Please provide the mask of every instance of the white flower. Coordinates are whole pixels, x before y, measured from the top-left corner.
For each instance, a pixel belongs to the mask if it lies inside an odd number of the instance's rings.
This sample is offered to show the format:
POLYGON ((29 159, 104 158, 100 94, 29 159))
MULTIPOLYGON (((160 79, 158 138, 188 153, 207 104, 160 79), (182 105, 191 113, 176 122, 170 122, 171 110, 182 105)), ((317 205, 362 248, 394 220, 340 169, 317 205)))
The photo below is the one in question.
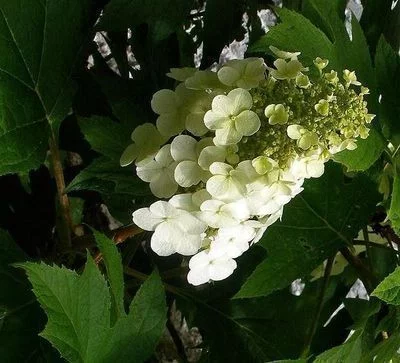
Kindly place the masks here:
POLYGON ((154 195, 160 198, 166 198, 171 196, 178 190, 178 186, 174 178, 174 172, 177 162, 172 157, 170 151, 172 145, 168 144, 163 146, 156 155, 154 159, 146 159, 138 163, 136 168, 137 174, 142 180, 150 183, 150 189, 154 195))
POLYGON ((184 123, 185 121, 180 112, 181 101, 177 94, 173 91, 168 89, 162 89, 154 94, 150 104, 152 108, 155 113, 159 114, 156 124, 158 129, 163 136, 170 137, 178 134, 184 130, 184 123))
POLYGON ((254 159, 251 161, 253 167, 258 174, 263 175, 270 171, 275 167, 277 166, 277 163, 272 159, 265 156, 259 156, 254 159))
POLYGON ((269 48, 278 58, 287 59, 297 59, 297 57, 302 53, 300 52, 291 52, 283 51, 274 46, 269 46, 269 48))
POLYGON ((171 154, 174 160, 178 163, 174 172, 174 178, 179 185, 183 187, 189 187, 193 185, 197 185, 201 180, 206 181, 210 175, 210 173, 202 168, 198 163, 198 159, 202 149, 211 144, 212 144, 212 139, 208 138, 198 142, 190 136, 186 135, 179 135, 171 142, 171 154))
POLYGON ((317 178, 323 175, 324 171, 324 160, 321 160, 320 155, 312 155, 310 156, 303 157, 295 160, 292 165, 291 170, 297 177, 302 178, 317 178))
POLYGON ((211 280, 218 281, 226 278, 231 275, 237 266, 236 262, 226 254, 222 254, 218 251, 205 250, 205 251, 200 252, 191 258, 189 262, 189 266, 190 270, 187 277, 190 284, 195 285, 195 286, 203 284, 211 280))
POLYGON ((223 146, 218 146, 212 145, 214 146, 207 146, 203 149, 201 151, 198 160, 198 164, 205 170, 209 170, 210 165, 214 162, 224 162, 226 158, 227 154, 227 148, 223 146))
POLYGON ((258 86, 259 82, 265 78, 265 73, 266 67, 262 58, 247 58, 242 60, 232 60, 227 62, 218 72, 218 77, 220 81, 224 84, 228 86, 235 87, 239 87, 247 90, 258 86))
POLYGON ((269 104, 265 109, 265 115, 269 120, 269 124, 271 125, 280 124, 282 125, 287 123, 289 117, 289 113, 288 112, 285 108, 283 104, 269 104))
POLYGON ((191 133, 196 136, 202 136, 209 131, 204 122, 204 115, 211 107, 212 98, 218 93, 208 93, 202 90, 195 90, 187 88, 184 83, 178 85, 175 91, 181 101, 180 114, 184 122, 185 128, 191 133))
POLYGON ((144 208, 137 210, 132 214, 133 222, 141 228, 151 231, 155 231, 151 239, 151 247, 154 252, 161 256, 167 256, 177 252, 183 255, 191 255, 196 253, 201 246, 202 240, 202 235, 207 227, 204 223, 185 210, 178 209, 167 202, 161 201, 157 201, 148 208, 144 208))
POLYGON ((146 158, 153 156, 159 149, 161 145, 165 142, 165 138, 161 135, 154 125, 150 123, 146 123, 135 128, 136 129, 132 132, 131 139, 135 142, 128 146, 123 153, 120 159, 121 166, 126 166, 132 163, 136 159, 138 162, 146 158))
POLYGON ((191 77, 195 74, 197 70, 196 68, 188 67, 184 67, 182 68, 171 68, 169 73, 165 74, 169 77, 181 82, 186 80, 187 78, 191 77))
POLYGON ((220 250, 225 253, 232 258, 236 258, 240 256, 249 249, 249 242, 255 237, 256 233, 255 228, 245 224, 245 222, 235 226, 220 228, 216 236, 212 242, 211 241, 210 249, 216 251, 220 250))
POLYGON ((291 59, 288 61, 280 58, 276 60, 273 63, 276 68, 269 68, 272 77, 278 80, 290 79, 294 79, 303 71, 307 71, 309 68, 304 68, 301 62, 296 59, 291 59))
POLYGON ((220 162, 214 162, 210 167, 210 172, 214 175, 209 178, 206 184, 206 189, 214 198, 227 201, 231 201, 239 199, 242 197, 246 190, 246 183, 247 179, 246 175, 242 171, 234 169, 231 165, 220 162))
POLYGON ((296 77, 295 81, 297 86, 301 88, 307 89, 308 88, 311 86, 311 83, 308 76, 303 74, 304 73, 299 73, 296 77))
POLYGON ((310 147, 318 144, 318 138, 317 134, 311 131, 309 131, 303 127, 295 124, 293 125, 288 126, 287 131, 287 135, 292 139, 297 140, 297 145, 304 150, 306 150, 310 148, 310 147))
POLYGON ((336 85, 338 83, 339 79, 337 76, 337 72, 332 70, 328 73, 325 73, 324 75, 326 79, 327 79, 329 83, 336 85))
POLYGON ((227 96, 223 95, 215 96, 212 102, 212 109, 205 114, 204 119, 205 124, 209 129, 214 130, 216 135, 214 141, 218 145, 224 145, 235 144, 241 140, 243 136, 251 136, 259 130, 261 123, 257 114, 249 109, 252 107, 253 101, 249 92, 241 88, 237 88, 229 92, 227 96))
POLYGON ((275 223, 277 220, 282 218, 283 211, 283 207, 275 213, 271 215, 259 219, 259 222, 261 225, 257 230, 256 234, 252 242, 254 244, 258 242, 263 236, 268 227, 275 223))
POLYGON ((343 72, 343 78, 346 82, 346 87, 350 86, 350 84, 360 86, 361 84, 357 79, 355 71, 350 72, 349 70, 345 69, 343 72))
POLYGON ((198 205, 193 201, 193 194, 191 193, 185 193, 181 194, 178 194, 169 199, 168 203, 170 204, 177 209, 181 209, 190 212, 195 212, 200 210, 198 205))
POLYGON ((203 221, 213 228, 228 227, 237 225, 241 222, 248 219, 250 216, 246 203, 243 199, 232 203, 225 203, 219 200, 211 199, 203 202, 200 207, 201 211, 198 216, 203 221))
POLYGON ((280 185, 275 185, 272 187, 267 187, 253 192, 249 194, 246 198, 251 213, 260 217, 276 213, 281 209, 283 205, 287 204, 292 198, 291 194, 287 194, 287 190, 285 188, 281 188, 280 185))
POLYGON ((332 145, 329 149, 329 151, 331 154, 335 154, 339 152, 347 149, 348 150, 354 150, 357 148, 356 139, 346 139, 337 144, 332 145))
POLYGON ((327 59, 323 59, 319 57, 316 57, 313 62, 316 67, 321 71, 329 64, 329 60, 327 59))
POLYGON ((221 84, 216 73, 211 71, 198 71, 190 77, 185 80, 185 86, 190 89, 199 90, 209 90, 222 89, 227 88, 222 84, 221 84))
POLYGON ((328 100, 324 99, 321 99, 314 107, 317 112, 321 115, 323 116, 327 116, 329 113, 329 104, 328 100))
POLYGON ((192 198, 193 203, 200 209, 201 204, 207 200, 213 199, 212 198, 212 197, 208 192, 206 189, 201 189, 193 193, 192 198))

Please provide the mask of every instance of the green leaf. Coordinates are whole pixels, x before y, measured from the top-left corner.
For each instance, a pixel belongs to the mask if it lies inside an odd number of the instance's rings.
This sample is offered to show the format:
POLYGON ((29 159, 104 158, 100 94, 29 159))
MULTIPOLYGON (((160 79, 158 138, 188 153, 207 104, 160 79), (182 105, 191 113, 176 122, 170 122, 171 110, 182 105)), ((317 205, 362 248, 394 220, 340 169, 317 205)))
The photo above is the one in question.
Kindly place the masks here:
POLYGON ((317 57, 326 58, 331 60, 333 56, 333 46, 328 37, 319 29, 315 26, 305 17, 293 11, 282 8, 276 10, 281 21, 276 26, 272 27, 266 35, 262 37, 250 47, 249 52, 266 53, 270 53, 269 46, 273 45, 279 48, 288 51, 301 51, 300 59, 304 64, 309 65, 313 64, 313 60, 317 57))
POLYGON ((94 150, 112 160, 118 161, 124 150, 131 142, 130 136, 133 129, 132 127, 125 124, 118 123, 106 117, 96 116, 89 118, 80 118, 78 120, 80 128, 86 139, 94 150))
POLYGON ((140 288, 130 306, 130 311, 127 317, 118 321, 113 329, 113 334, 110 339, 109 346, 109 352, 105 356, 104 362, 119 361, 124 361, 141 362, 146 360, 153 352, 165 328, 167 308, 165 302, 165 292, 160 278, 157 272, 153 272, 140 288))
POLYGON ((380 122, 385 134, 396 146, 400 144, 400 106, 398 102, 398 96, 400 92, 400 57, 390 45, 386 41, 384 37, 381 37, 377 46, 375 58, 375 68, 379 92, 382 96, 379 109, 380 122))
MULTIPOLYGON (((190 326, 198 327, 202 333, 204 348, 203 361, 210 362, 263 362, 285 359, 294 359, 300 356, 307 338, 310 326, 315 318, 315 310, 318 303, 317 298, 320 286, 318 282, 308 283, 300 296, 295 296, 288 290, 283 290, 266 297, 242 300, 219 299, 215 298, 217 291, 211 287, 203 289, 203 299, 196 296, 178 296, 178 308, 183 311, 190 326), (227 350, 228 345, 236 348, 227 350)), ((331 280, 326 292, 325 299, 312 350, 312 354, 317 354, 324 350, 331 348, 335 344, 339 344, 351 321, 344 309, 335 316, 327 326, 323 326, 341 302, 345 289, 336 277, 331 280)))
POLYGON ((350 337, 347 336, 344 343, 336 347, 330 349, 317 356, 314 362, 319 363, 337 363, 335 362, 347 363, 360 362, 364 355, 369 353, 374 343, 374 331, 376 318, 375 317, 379 310, 379 304, 373 301, 372 302, 368 302, 358 299, 347 299, 345 303, 346 309, 350 309, 350 312, 355 320, 355 324, 351 327, 355 330, 350 337))
POLYGON ((13 263, 24 261, 28 258, 18 247, 7 232, 0 229, 0 342, 0 357, 3 362, 25 362, 27 357, 31 357, 31 361, 39 361, 47 354, 51 355, 52 362, 58 362, 57 358, 50 346, 39 339, 38 334, 43 327, 45 321, 45 317, 36 301, 35 297, 30 290, 28 282, 24 275, 10 266, 13 263))
MULTIPOLYGON (((33 291, 48 316, 48 323, 41 335, 48 340, 58 349, 62 356, 70 362, 97 362, 124 361, 143 362, 151 355, 164 329, 166 317, 165 295, 161 281, 157 273, 153 273, 141 287, 131 304, 129 314, 121 317, 112 325, 110 312, 111 302, 110 291, 104 278, 91 258, 89 254, 83 274, 80 276, 76 273, 63 267, 51 266, 45 264, 27 263, 16 265, 25 269, 33 286, 33 291)), ((121 285, 117 289, 116 284, 121 283, 119 266, 116 270, 117 262, 114 250, 103 239, 102 244, 104 257, 107 261, 107 267, 114 296, 120 300, 121 285)))
POLYGON ((389 337, 389 338, 384 340, 375 346, 361 361, 363 363, 375 362, 386 363, 395 363, 394 359, 400 359, 400 355, 398 351, 400 347, 400 333, 396 332, 389 337))
POLYGON ((317 363, 334 363, 338 362, 345 363, 350 363, 359 362, 361 358, 362 354, 362 336, 361 332, 357 332, 344 344, 333 348, 323 353, 316 358, 314 362, 317 363))
POLYGON ((48 0, 44 2, 40 0, 25 1, 21 0, 10 1, 0 0, 0 52, 2 56, 0 60, 0 157, 2 161, 0 168, 0 174, 26 172, 37 167, 44 161, 47 149, 50 130, 57 136, 59 126, 70 110, 74 88, 71 77, 81 47, 86 38, 92 3, 88 0, 48 0))
POLYGON ((395 172, 393 183, 391 199, 390 208, 388 213, 388 217, 391 221, 391 225, 398 235, 400 235, 400 174, 399 176, 400 171, 396 169, 395 172))
POLYGON ((345 150, 339 153, 334 155, 334 160, 341 163, 345 165, 349 171, 362 171, 366 170, 376 161, 377 161, 385 147, 386 143, 382 135, 373 128, 372 128, 369 135, 367 139, 361 139, 357 140, 357 148, 351 151, 345 150))
POLYGON ((116 316, 119 317, 126 315, 124 308, 124 290, 123 275, 122 262, 121 257, 116 246, 114 242, 102 234, 96 231, 97 230, 92 230, 95 237, 96 242, 103 256, 107 272, 108 279, 113 299, 113 305, 116 311, 116 316))
POLYGON ((119 164, 104 157, 99 157, 93 161, 90 165, 80 172, 71 182, 66 189, 66 192, 69 192, 83 190, 89 190, 96 191, 100 193, 108 195, 113 194, 122 194, 128 197, 152 195, 151 194, 147 184, 143 182, 137 177, 135 177, 131 168, 122 168, 119 164))
POLYGON ((282 222, 278 222, 269 228, 259 243, 267 250, 268 255, 264 261, 258 265, 256 269, 235 297, 242 298, 265 296, 276 290, 286 286, 296 279, 307 275, 327 258, 333 255, 352 240, 366 223, 375 210, 375 206, 380 197, 374 184, 364 175, 358 175, 352 179, 346 180, 339 165, 332 163, 328 163, 323 176, 317 179, 310 180, 305 183, 304 191, 285 207, 282 222))
POLYGON ((379 1, 371 0, 362 0, 363 10, 360 22, 363 28, 371 50, 372 54, 374 53, 380 37, 384 35, 394 49, 399 48, 400 42, 400 19, 399 15, 400 9, 400 4, 397 2, 395 7, 392 10, 393 0, 383 0, 379 1))
POLYGON ((374 290, 371 295, 375 296, 389 304, 396 305, 400 305, 400 267, 397 267, 395 271, 385 278, 374 290))

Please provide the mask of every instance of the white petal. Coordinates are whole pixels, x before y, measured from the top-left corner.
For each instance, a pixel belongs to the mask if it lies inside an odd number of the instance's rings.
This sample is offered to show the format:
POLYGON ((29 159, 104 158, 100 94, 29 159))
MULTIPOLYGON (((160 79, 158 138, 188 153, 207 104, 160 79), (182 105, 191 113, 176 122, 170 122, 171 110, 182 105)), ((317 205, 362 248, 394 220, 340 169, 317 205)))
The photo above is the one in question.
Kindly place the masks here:
POLYGON ((152 178, 150 182, 150 188, 152 192, 156 197, 161 198, 168 198, 172 196, 178 190, 178 185, 175 181, 172 175, 169 175, 169 173, 163 172, 152 178))
POLYGON ((174 161, 171 155, 171 145, 169 144, 165 145, 158 151, 158 152, 155 157, 156 162, 160 164, 160 166, 165 167, 167 167, 174 162, 174 161))
POLYGON ((308 163, 307 164, 307 169, 309 176, 313 177, 314 178, 318 178, 323 175, 324 171, 324 163, 320 161, 312 161, 308 163))
POLYGON ((222 128, 216 130, 215 135, 214 141, 216 145, 232 145, 237 143, 241 140, 243 135, 234 128, 236 127, 229 126, 228 127, 222 128))
POLYGON ((200 248, 202 243, 202 239, 200 235, 196 235, 188 234, 185 233, 182 238, 176 240, 175 244, 176 248, 176 252, 177 252, 182 255, 187 256, 193 255, 197 253, 198 252, 200 248))
POLYGON ((154 215, 161 218, 172 217, 173 217, 179 214, 175 207, 171 204, 167 202, 163 201, 157 201, 150 206, 150 212, 154 215))
POLYGON ((158 216, 157 216, 152 213, 151 212, 149 208, 142 208, 133 212, 132 217, 134 223, 139 227, 145 230, 149 231, 153 231, 155 230, 157 225, 161 223, 164 220, 158 216))
POLYGON ((120 165, 124 167, 130 165, 136 158, 138 154, 138 148, 136 144, 130 144, 124 151, 120 158, 120 165))
POLYGON ((193 194, 191 193, 186 193, 182 194, 175 195, 167 202, 170 204, 174 207, 178 209, 181 209, 189 212, 199 210, 198 205, 194 204, 192 198, 193 194))
POLYGON ((202 233, 207 229, 207 225, 202 221, 197 218, 189 212, 180 209, 178 218, 176 218, 177 223, 180 225, 181 229, 189 234, 198 235, 202 233))
POLYGON ((218 146, 206 146, 200 153, 198 160, 198 164, 205 170, 209 170, 210 165, 215 162, 221 162, 225 161, 226 155, 226 150, 224 147, 218 146))
POLYGON ((201 181, 203 177, 204 171, 196 162, 192 161, 183 161, 179 163, 175 169, 174 176, 175 180, 180 186, 185 187, 189 187, 197 184, 201 181))
POLYGON ((237 220, 240 221, 246 220, 250 218, 250 214, 248 209, 247 204, 244 199, 242 199, 236 202, 226 204, 223 208, 224 210, 237 220))
POLYGON ((236 128, 241 134, 245 136, 249 136, 252 135, 258 131, 261 125, 261 124, 260 120, 258 116, 255 112, 249 110, 245 110, 238 115, 235 120, 235 124, 236 128))
POLYGON ((172 156, 175 161, 189 160, 193 160, 193 161, 197 160, 196 149, 197 141, 193 137, 186 135, 178 135, 172 140, 170 151, 172 156))
MULTIPOLYGON (((234 115, 233 111, 234 109, 233 99, 228 95, 230 95, 232 91, 227 95, 229 96, 221 95, 216 95, 212 101, 212 111, 221 116, 224 116, 229 117, 230 115, 234 115)), ((234 94, 232 97, 234 98, 234 94)))
POLYGON ((153 160, 151 160, 151 161, 137 165, 136 172, 139 178, 147 182, 151 182, 153 178, 156 178, 161 172, 162 174, 162 167, 160 164, 153 160))
POLYGON ((196 206, 200 207, 203 202, 212 198, 212 196, 208 193, 206 189, 202 189, 197 191, 192 195, 192 198, 193 202, 196 206))
POLYGON ((167 223, 165 222, 159 225, 158 225, 151 239, 151 247, 154 252, 161 256, 168 256, 176 252, 176 241, 184 238, 184 234, 182 230, 176 224, 172 223, 167 223))
POLYGON ((222 128, 227 127, 231 121, 229 117, 224 114, 215 112, 214 110, 210 110, 205 113, 204 118, 204 123, 207 128, 211 130, 216 130, 222 128))
POLYGON ((169 113, 160 115, 157 119, 156 125, 160 133, 165 137, 169 137, 174 136, 178 134, 184 130, 184 119, 180 113, 175 112, 173 113, 169 113))
POLYGON ((193 270, 190 270, 187 276, 188 282, 193 285, 196 286, 206 283, 210 280, 209 268, 207 267, 206 267, 202 269, 197 268, 193 270))
POLYGON ((219 260, 210 265, 210 278, 215 281, 219 281, 225 279, 232 274, 235 269, 236 269, 237 265, 236 261, 232 259, 227 259, 225 260, 219 260))
POLYGON ((200 269, 205 267, 209 264, 210 260, 210 258, 207 251, 203 251, 201 252, 200 252, 191 258, 189 262, 189 268, 191 269, 200 268, 200 269))
POLYGON ((228 175, 233 169, 234 168, 230 165, 222 162, 215 162, 210 165, 210 172, 215 175, 228 175))
POLYGON ((155 93, 151 101, 151 106, 154 112, 160 115, 163 114, 175 112, 178 107, 179 103, 179 99, 173 90, 166 89, 162 89, 155 93))
POLYGON ((243 111, 245 110, 249 110, 252 106, 253 102, 251 94, 246 90, 241 88, 237 88, 231 91, 230 91, 227 97, 231 100, 232 115, 237 115, 243 111))
POLYGON ((300 125, 292 124, 294 125, 289 125, 287 128, 287 134, 289 137, 290 138, 295 140, 299 139, 302 135, 300 131, 303 129, 300 125))
POLYGON ((184 67, 182 68, 171 68, 169 73, 167 73, 167 76, 181 82, 194 75, 194 74, 197 70, 196 68, 188 67, 184 67))
POLYGON ((186 119, 185 124, 186 129, 191 133, 196 136, 202 136, 206 134, 209 130, 205 124, 204 121, 205 112, 192 112, 187 115, 186 119))
POLYGON ((233 86, 239 80, 241 75, 238 70, 232 67, 226 66, 224 66, 219 70, 217 74, 220 81, 224 84, 229 86, 233 86))

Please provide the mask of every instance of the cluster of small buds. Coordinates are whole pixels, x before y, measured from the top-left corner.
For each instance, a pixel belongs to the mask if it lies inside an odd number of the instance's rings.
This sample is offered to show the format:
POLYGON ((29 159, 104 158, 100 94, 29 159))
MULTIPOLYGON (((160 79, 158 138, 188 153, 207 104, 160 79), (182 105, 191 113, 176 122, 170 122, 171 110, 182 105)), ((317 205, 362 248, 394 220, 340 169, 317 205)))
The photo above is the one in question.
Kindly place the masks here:
POLYGON ((306 178, 319 177, 324 173, 324 164, 333 154, 345 149, 355 149, 357 137, 368 137, 368 125, 374 116, 368 113, 363 96, 369 92, 363 86, 358 93, 354 87, 360 85, 354 72, 344 71, 341 81, 335 71, 325 72, 329 60, 318 58, 313 62, 319 76, 307 76, 308 69, 298 59, 299 53, 288 53, 271 46, 271 50, 277 57, 273 68, 268 68, 260 57, 229 61, 216 72, 199 70, 192 68, 172 69, 168 76, 179 82, 175 90, 164 89, 155 93, 151 102, 152 109, 158 116, 156 124, 145 124, 138 127, 132 133, 133 144, 129 145, 121 157, 121 165, 125 166, 135 162, 137 175, 144 181, 149 182, 152 193, 160 199, 149 207, 136 210, 133 214, 134 223, 145 230, 152 231, 151 247, 159 256, 167 256, 175 253, 190 256, 188 280, 193 286, 224 279, 232 274, 237 265, 235 259, 241 255, 253 244, 258 242, 268 227, 282 217, 284 205, 302 191, 302 184, 306 178))

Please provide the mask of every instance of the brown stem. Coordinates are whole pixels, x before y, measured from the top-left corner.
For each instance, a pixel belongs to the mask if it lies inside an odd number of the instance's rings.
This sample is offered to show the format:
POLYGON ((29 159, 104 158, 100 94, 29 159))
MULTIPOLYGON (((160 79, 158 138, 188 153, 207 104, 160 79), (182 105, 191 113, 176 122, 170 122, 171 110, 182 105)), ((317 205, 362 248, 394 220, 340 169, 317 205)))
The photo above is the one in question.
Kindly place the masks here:
MULTIPOLYGON (((112 239, 115 243, 117 245, 124 242, 127 239, 143 232, 145 232, 144 231, 135 225, 131 224, 133 225, 123 226, 111 232, 113 233, 112 239)), ((101 253, 99 252, 94 258, 95 263, 98 264, 102 261, 103 257, 101 253)))
POLYGON ((63 168, 61 160, 60 154, 55 136, 52 130, 52 132, 49 141, 50 152, 53 171, 53 174, 56 182, 58 198, 59 202, 60 214, 59 234, 60 244, 61 250, 65 250, 71 248, 71 235, 72 221, 70 211, 70 205, 68 197, 65 191, 65 182, 63 168))
POLYGON ((321 313, 323 308, 324 298, 329 282, 329 280, 335 256, 331 256, 327 261, 324 274, 322 285, 318 296, 317 305, 314 316, 305 344, 304 348, 301 354, 301 358, 305 358, 309 355, 311 347, 312 342, 317 329, 320 318, 321 313))
POLYGON ((348 248, 343 248, 339 250, 343 256, 351 266, 352 266, 358 271, 360 279, 361 279, 369 295, 373 290, 377 283, 377 279, 369 269, 365 265, 362 261, 357 255, 353 255, 348 248))

